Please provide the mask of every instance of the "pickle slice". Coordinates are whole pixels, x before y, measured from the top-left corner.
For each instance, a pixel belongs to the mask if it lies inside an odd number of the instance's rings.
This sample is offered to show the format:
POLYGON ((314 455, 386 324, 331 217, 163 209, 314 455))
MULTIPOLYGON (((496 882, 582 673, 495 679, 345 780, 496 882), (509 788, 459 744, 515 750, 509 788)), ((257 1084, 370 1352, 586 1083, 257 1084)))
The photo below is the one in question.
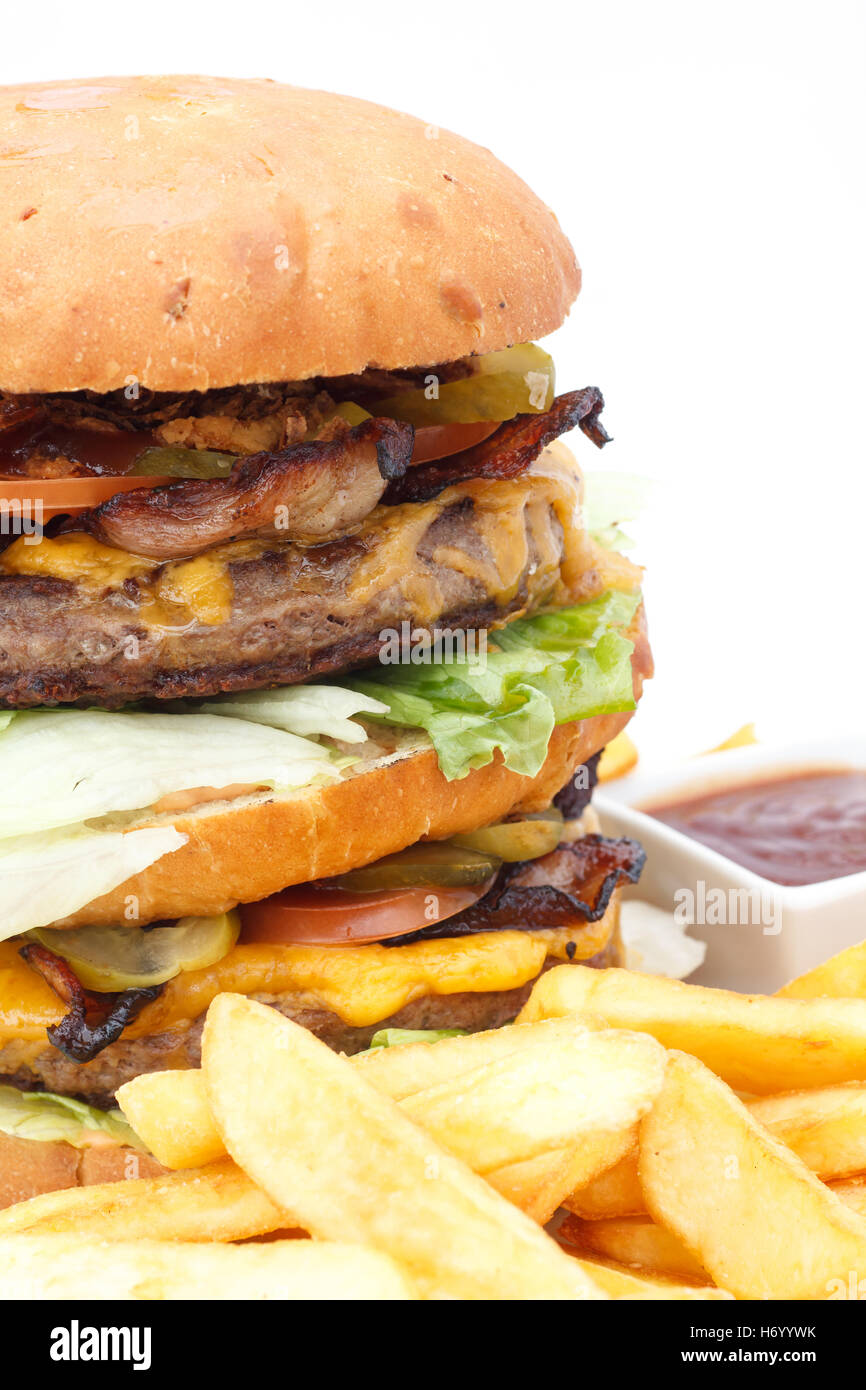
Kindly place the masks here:
POLYGON ((540 413, 549 409, 554 398, 555 372, 552 357, 536 344, 526 343, 471 359, 473 371, 469 377, 439 385, 436 398, 427 398, 432 386, 410 390, 376 403, 376 414, 406 421, 416 426, 508 420, 521 413, 540 413))
POLYGON ((431 887, 453 887, 481 885, 494 876, 502 861, 495 855, 464 848, 445 842, 417 843, 402 852, 387 856, 371 864, 324 881, 327 885, 356 893, 373 892, 404 888, 431 887))
POLYGON ((210 479, 227 477, 239 456, 228 453, 182 447, 154 447, 145 450, 139 455, 129 475, 160 475, 190 479, 210 479))
POLYGON ((450 843, 480 852, 494 855, 507 863, 519 862, 539 858, 555 849, 559 844, 563 827, 563 815, 554 806, 547 810, 518 819, 498 823, 453 838, 450 843))
POLYGON ((214 917, 188 917, 169 927, 158 927, 148 931, 136 927, 94 926, 68 930, 37 929, 28 934, 68 963, 85 988, 103 992, 113 992, 162 984, 185 971, 205 968, 221 960, 234 946, 240 932, 240 915, 233 911, 214 917))

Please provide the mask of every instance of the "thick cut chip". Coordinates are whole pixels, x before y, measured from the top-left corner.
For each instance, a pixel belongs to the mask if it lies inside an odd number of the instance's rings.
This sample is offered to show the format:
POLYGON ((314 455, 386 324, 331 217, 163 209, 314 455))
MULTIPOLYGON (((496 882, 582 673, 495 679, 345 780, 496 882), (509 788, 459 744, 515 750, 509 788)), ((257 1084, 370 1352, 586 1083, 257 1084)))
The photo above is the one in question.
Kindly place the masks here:
POLYGON ((596 1282, 614 1299, 665 1301, 677 1301, 712 1300, 731 1301, 732 1295, 723 1290, 705 1285, 679 1283, 675 1280, 657 1273, 630 1271, 615 1264, 574 1256, 588 1275, 596 1282))
POLYGON ((409 1281, 393 1261, 373 1250, 348 1245, 289 1240, 239 1246, 214 1243, 181 1245, 152 1240, 99 1243, 87 1236, 24 1234, 0 1237, 0 1300, 293 1300, 314 1301, 403 1300, 414 1298, 409 1281))
POLYGON ((594 1016, 608 1026, 650 1033, 665 1046, 693 1054, 735 1089, 757 1095, 866 1079, 866 999, 783 999, 776 997, 743 995, 619 969, 597 970, 574 965, 557 967, 540 977, 520 1017, 523 1022, 575 1013, 594 1016))
MULTIPOLYGON (((759 1098, 748 1103, 749 1112, 824 1181, 844 1178, 866 1172, 866 1087, 861 1083, 849 1083, 837 1086, 759 1098)), ((563 1204, 572 1212, 590 1219, 639 1215, 646 1211, 638 1170, 638 1149, 636 1145, 620 1162, 580 1188, 576 1188, 563 1204)))
POLYGON ((796 978, 778 991, 778 997, 803 999, 825 997, 866 998, 866 941, 851 946, 831 957, 816 967, 796 978))
POLYGON ((808 1170, 801 1160, 765 1130, 730 1089, 692 1056, 671 1054, 663 1090, 641 1126, 640 1177, 648 1209, 657 1222, 678 1237, 718 1285, 745 1299, 828 1299, 866 1276, 866 1223, 808 1170))
POLYGON ((703 1266, 674 1234, 647 1217, 621 1218, 586 1221, 568 1215, 560 1227, 560 1239, 589 1256, 612 1261, 648 1275, 700 1284, 712 1282, 703 1266))
POLYGON ((422 1296, 479 1299, 576 1299, 605 1297, 541 1229, 411 1121, 391 1099, 378 1093, 347 1060, 338 1056, 306 1030, 255 1001, 228 993, 218 996, 210 1007, 203 1035, 203 1069, 212 1111, 230 1155, 294 1222, 322 1240, 338 1237, 389 1254, 404 1268, 422 1296))
POLYGON ((222 1241, 241 1240, 277 1230, 286 1225, 282 1211, 227 1157, 205 1169, 181 1171, 151 1179, 139 1179, 71 1188, 40 1195, 0 1211, 0 1235, 25 1232, 42 1234, 68 1232, 94 1240, 222 1241))

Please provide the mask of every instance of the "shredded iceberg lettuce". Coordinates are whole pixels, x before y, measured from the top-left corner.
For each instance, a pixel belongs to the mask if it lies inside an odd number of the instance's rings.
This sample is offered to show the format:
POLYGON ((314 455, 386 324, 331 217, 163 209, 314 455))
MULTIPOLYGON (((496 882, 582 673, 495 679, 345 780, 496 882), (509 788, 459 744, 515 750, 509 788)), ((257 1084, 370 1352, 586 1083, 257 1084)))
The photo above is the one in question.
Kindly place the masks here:
POLYGON ((119 1110, 103 1111, 68 1097, 46 1092, 25 1093, 12 1086, 0 1085, 0 1132, 19 1138, 49 1142, 65 1141, 75 1147, 84 1147, 92 1143, 92 1135, 104 1135, 112 1141, 144 1151, 145 1147, 119 1110))
POLYGON ((187 837, 170 825, 120 832, 92 831, 82 826, 8 838, 0 842, 0 940, 52 923, 75 912, 186 843, 187 837))
POLYGON ((0 839, 71 826, 114 813, 147 809, 167 794, 202 787, 222 788, 236 783, 291 789, 338 775, 340 762, 328 748, 307 739, 243 719, 229 720, 206 713, 175 714, 46 709, 20 712, 0 735, 0 839))
POLYGON ((312 739, 324 736, 352 744, 365 742, 367 734, 363 726, 350 717, 359 714, 385 713, 387 707, 380 702, 351 689, 321 684, 310 684, 271 690, 262 690, 226 696, 204 702, 198 707, 206 713, 248 720, 312 739))

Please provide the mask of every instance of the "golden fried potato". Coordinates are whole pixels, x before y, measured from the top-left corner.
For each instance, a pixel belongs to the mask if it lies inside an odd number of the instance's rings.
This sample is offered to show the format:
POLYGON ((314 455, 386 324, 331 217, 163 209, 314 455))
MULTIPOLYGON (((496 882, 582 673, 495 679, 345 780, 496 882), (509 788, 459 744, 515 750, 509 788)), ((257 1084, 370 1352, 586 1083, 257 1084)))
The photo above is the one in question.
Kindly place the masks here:
POLYGON ((701 1264, 672 1232, 645 1216, 629 1218, 615 1218, 587 1221, 572 1217, 566 1218, 565 1233, 570 1244, 588 1255, 617 1263, 649 1277, 659 1277, 699 1285, 713 1282, 701 1264))
POLYGON ((629 1270, 615 1263, 575 1256, 589 1275, 614 1299, 665 1301, 700 1301, 711 1300, 732 1301, 732 1295, 723 1290, 707 1285, 680 1283, 659 1273, 649 1273, 644 1270, 629 1270))
POLYGON ((484 1299, 550 1299, 601 1298, 606 1297, 539 1227, 414 1124, 398 1105, 366 1083, 359 1069, 335 1054, 312 1034, 256 1001, 225 992, 210 1005, 203 1036, 203 1070, 212 1113, 228 1150, 241 1167, 295 1223, 322 1240, 338 1236, 390 1255, 409 1273, 421 1296, 484 1299))
POLYGON ((229 1158, 225 1158, 205 1168, 167 1174, 154 1179, 137 1179, 62 1190, 44 1194, 0 1211, 0 1236, 24 1232, 44 1234, 68 1232, 95 1241, 149 1239, 164 1241, 224 1241, 241 1240, 279 1229, 286 1224, 283 1213, 229 1158))
POLYGON ((805 999, 825 997, 866 998, 866 940, 843 950, 792 981, 778 991, 778 997, 805 999))
POLYGON ((793 1089, 810 1088, 866 1078, 866 999, 793 999, 745 995, 617 969, 598 970, 576 965, 556 967, 539 978, 520 1016, 522 1022, 573 1014, 590 1015, 610 1027, 650 1033, 665 1046, 693 1054, 736 1089, 758 1095, 793 1089))
POLYGON ((294 1240, 236 1246, 217 1243, 183 1245, 147 1239, 97 1244, 90 1235, 50 1234, 21 1234, 0 1237, 0 1300, 296 1300, 309 1301, 406 1300, 415 1297, 410 1280, 391 1259, 375 1251, 355 1246, 294 1240))
MULTIPOLYGON (((663 1090, 641 1125, 639 1173, 648 1209, 655 1221, 678 1238, 718 1285, 745 1299, 826 1299, 853 1277, 858 1282, 866 1273, 866 1223, 815 1177, 800 1159, 766 1131, 728 1087, 695 1058, 681 1053, 670 1056, 663 1090)), ((588 1222, 590 1230, 601 1223, 588 1222)))

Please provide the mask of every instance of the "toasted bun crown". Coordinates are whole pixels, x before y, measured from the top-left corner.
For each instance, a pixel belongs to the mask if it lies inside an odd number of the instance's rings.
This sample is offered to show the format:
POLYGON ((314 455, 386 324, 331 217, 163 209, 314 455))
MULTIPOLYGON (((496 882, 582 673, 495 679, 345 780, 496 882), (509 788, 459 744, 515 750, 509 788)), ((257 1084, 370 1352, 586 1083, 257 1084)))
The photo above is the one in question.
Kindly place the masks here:
POLYGON ((109 391, 136 382, 152 390, 180 391, 435 363, 541 336, 560 325, 580 287, 580 268, 555 218, 521 180, 483 148, 414 118, 356 99, 261 81, 176 76, 111 78, 0 88, 0 389, 10 392, 109 391))

